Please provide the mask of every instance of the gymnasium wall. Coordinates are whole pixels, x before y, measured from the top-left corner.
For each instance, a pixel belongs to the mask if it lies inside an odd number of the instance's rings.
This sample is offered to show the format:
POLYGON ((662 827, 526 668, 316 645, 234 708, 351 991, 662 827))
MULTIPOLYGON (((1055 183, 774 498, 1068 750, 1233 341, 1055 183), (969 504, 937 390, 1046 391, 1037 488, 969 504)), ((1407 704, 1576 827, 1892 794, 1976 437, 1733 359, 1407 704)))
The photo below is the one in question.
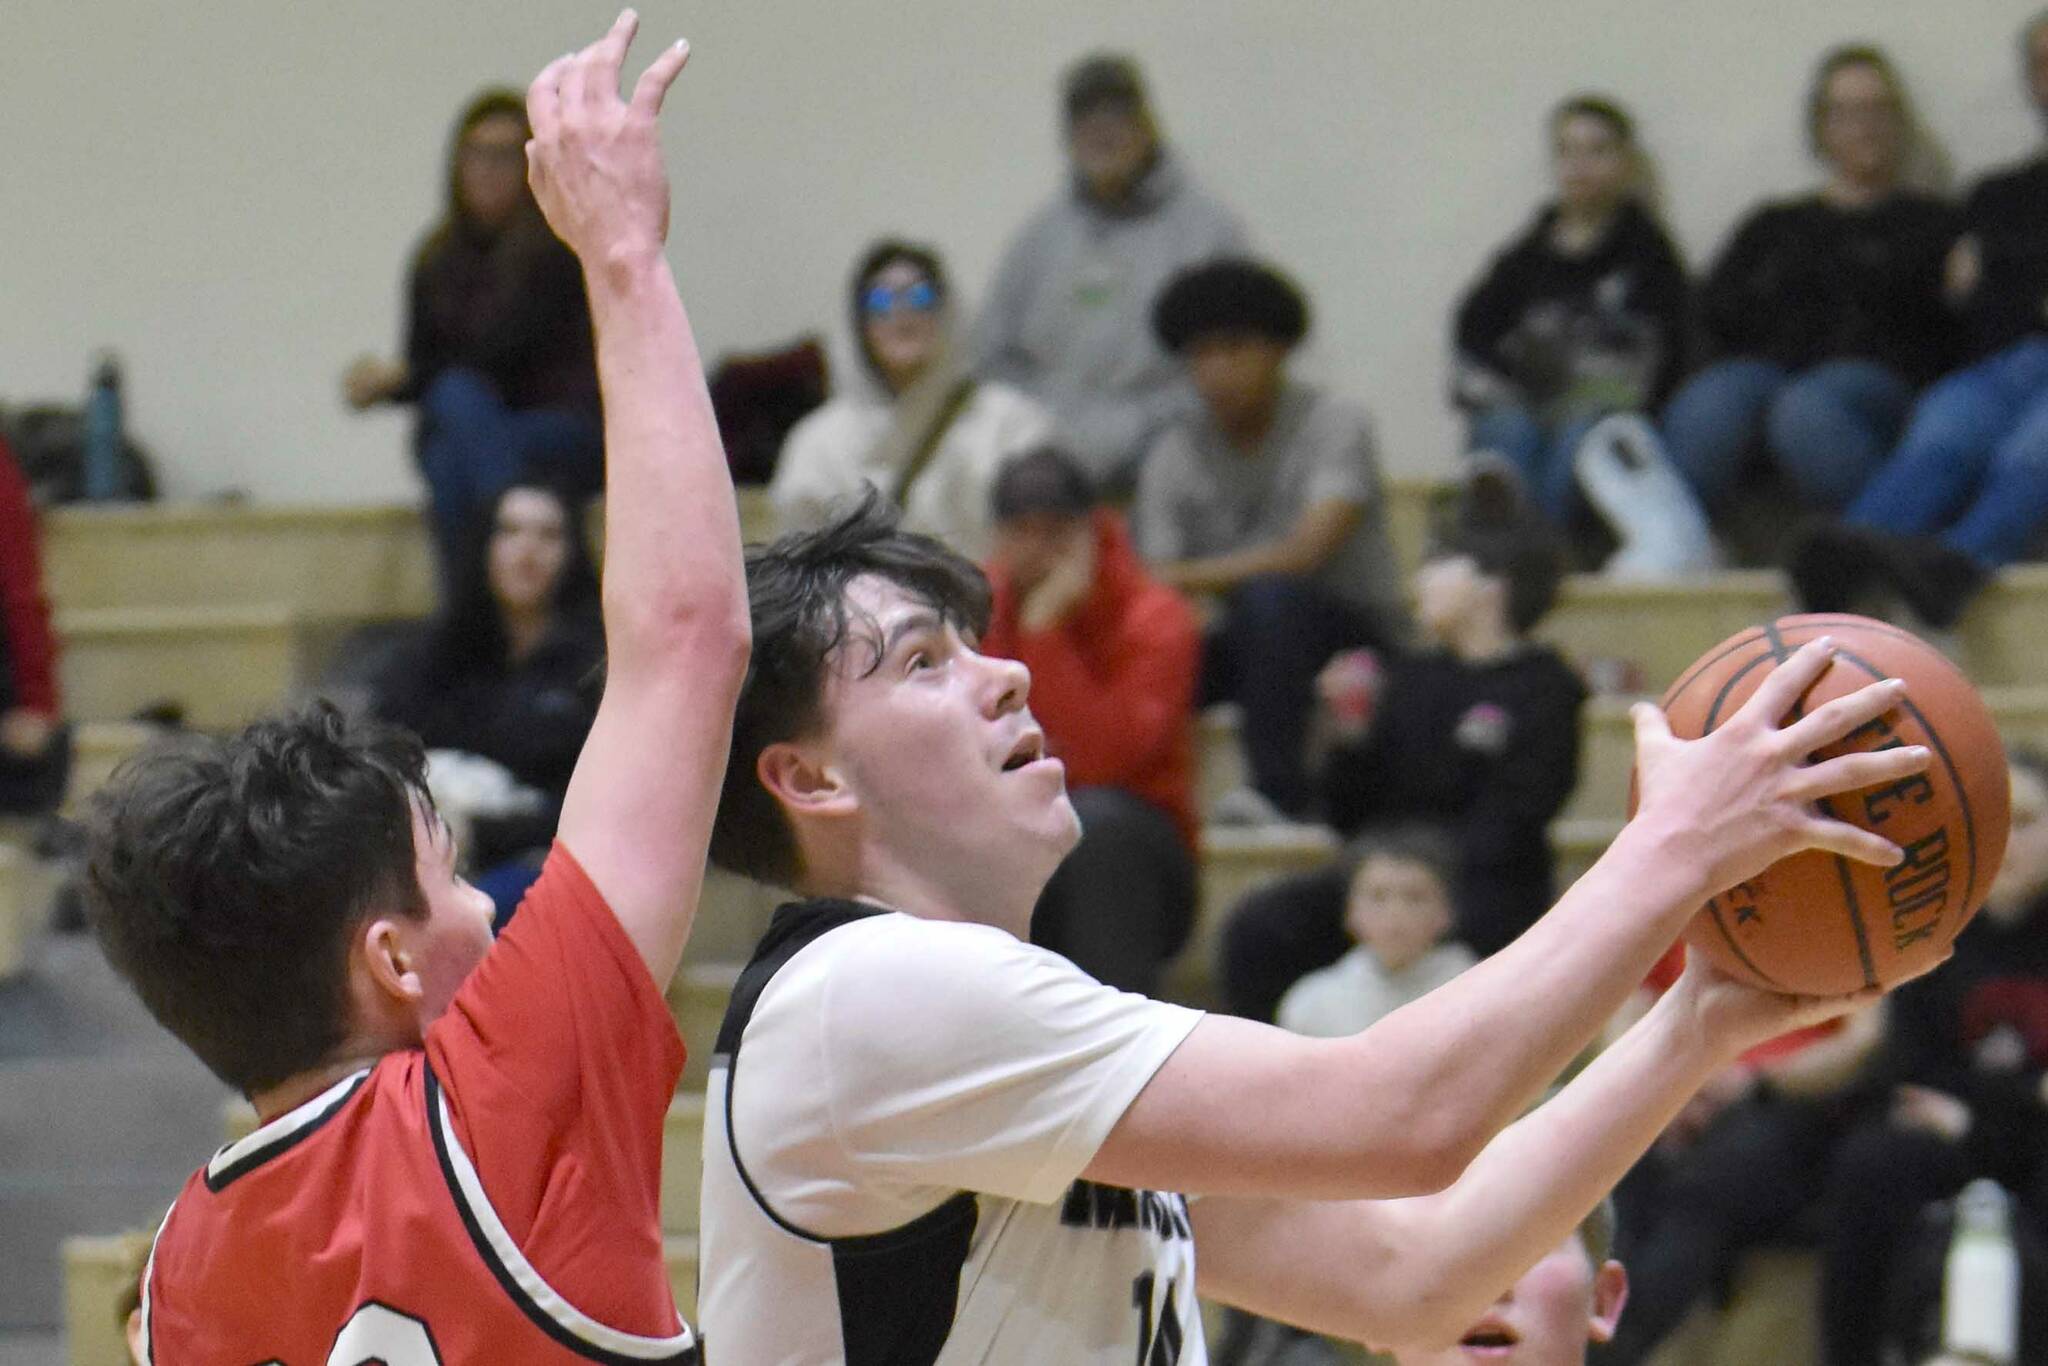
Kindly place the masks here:
MULTIPOLYGON (((671 253, 707 353, 765 345, 838 318, 843 273, 860 244, 886 228, 936 240, 970 294, 984 281, 1006 236, 1059 178, 1053 82, 1068 58, 1099 45, 1135 51, 1150 72, 1165 128, 1205 180, 1245 214, 1261 247, 1310 287, 1320 324, 1303 366, 1379 412, 1391 466, 1405 472, 1443 468, 1458 437, 1442 401, 1447 307, 1488 250, 1525 217, 1542 184, 1541 114, 1567 89, 1602 87, 1632 106, 1661 168, 1670 220, 1695 263, 1707 256, 1746 201, 1811 181, 1798 112, 1807 66, 1826 44, 1865 36, 1889 45, 1960 178, 2029 151, 2038 131, 2018 92, 2012 40, 2030 0, 1708 0, 1704 3, 1444 0, 1041 0, 1001 6, 932 0, 643 0, 649 37, 688 34, 697 51, 667 116, 676 211, 671 253)), ((602 28, 611 11, 565 0, 348 0, 344 3, 5 0, 0 63, 0 402, 77 393, 95 347, 115 346, 128 364, 132 420, 179 496, 242 488, 260 498, 358 501, 411 496, 402 416, 351 417, 338 402, 338 372, 357 351, 397 346, 401 263, 439 201, 447 119, 477 85, 514 80, 602 28)))

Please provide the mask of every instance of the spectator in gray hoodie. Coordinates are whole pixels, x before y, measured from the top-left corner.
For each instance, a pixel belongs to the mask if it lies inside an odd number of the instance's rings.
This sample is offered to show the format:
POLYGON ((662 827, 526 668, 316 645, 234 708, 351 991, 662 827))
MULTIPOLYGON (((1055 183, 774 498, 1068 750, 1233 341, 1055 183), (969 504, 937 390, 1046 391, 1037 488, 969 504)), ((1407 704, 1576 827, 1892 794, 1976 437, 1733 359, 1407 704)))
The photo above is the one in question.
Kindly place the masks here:
POLYGON ((1097 54, 1072 66, 1065 79, 1063 106, 1072 184, 1025 224, 1001 262, 975 332, 974 351, 983 377, 1020 387, 1052 411, 1069 450, 1110 486, 1129 487, 1139 461, 1161 430, 1196 406, 1179 368, 1158 345, 1149 326, 1150 305, 1164 284, 1186 266, 1220 255, 1241 253, 1245 237, 1236 216, 1196 186, 1162 142, 1137 67, 1126 57, 1097 54))

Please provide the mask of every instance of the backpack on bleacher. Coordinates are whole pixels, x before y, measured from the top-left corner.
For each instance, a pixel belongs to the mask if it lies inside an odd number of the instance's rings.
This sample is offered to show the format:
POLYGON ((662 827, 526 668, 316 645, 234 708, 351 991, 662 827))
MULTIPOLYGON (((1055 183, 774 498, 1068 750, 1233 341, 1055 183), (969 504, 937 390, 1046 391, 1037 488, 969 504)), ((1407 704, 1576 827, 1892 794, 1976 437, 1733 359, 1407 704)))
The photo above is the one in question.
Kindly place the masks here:
MULTIPOLYGON (((0 429, 20 465, 38 506, 47 507, 79 500, 84 492, 84 413, 79 405, 45 404, 0 412, 0 429)), ((119 498, 123 501, 153 501, 158 495, 150 456, 127 432, 123 432, 119 498)))

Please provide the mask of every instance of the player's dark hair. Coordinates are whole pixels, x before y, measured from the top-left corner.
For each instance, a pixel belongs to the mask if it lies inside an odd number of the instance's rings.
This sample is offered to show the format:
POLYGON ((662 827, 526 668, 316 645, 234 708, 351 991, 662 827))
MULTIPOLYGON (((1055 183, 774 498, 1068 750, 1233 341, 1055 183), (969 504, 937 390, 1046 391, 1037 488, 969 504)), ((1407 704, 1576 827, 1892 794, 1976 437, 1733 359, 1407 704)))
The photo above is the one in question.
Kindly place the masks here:
POLYGON ((1448 901, 1460 863, 1456 844, 1446 832, 1435 826, 1418 823, 1369 828, 1357 836, 1346 846, 1346 860, 1351 878, 1370 860, 1380 858, 1416 865, 1429 870, 1442 887, 1448 901))
POLYGON ((373 913, 424 914, 410 821, 415 802, 426 803, 422 747, 409 733, 318 703, 257 723, 231 738, 181 737, 131 758, 93 799, 85 886, 92 923, 107 958, 130 981, 151 1013, 227 1084, 252 1095, 329 1061, 348 1031, 347 961, 352 932, 373 913))
POLYGON ((1222 257, 1188 268, 1169 281, 1155 300, 1151 317, 1155 337, 1166 351, 1177 354, 1197 339, 1217 334, 1254 335, 1291 348, 1304 338, 1310 327, 1309 307, 1299 288, 1281 272, 1263 263, 1241 258, 1222 257))
POLYGON ((786 817, 757 774, 760 756, 770 745, 814 734, 822 723, 825 682, 833 657, 850 642, 854 618, 845 596, 852 581, 869 576, 888 581, 931 607, 949 624, 977 636, 986 628, 991 604, 987 580, 975 565, 932 538, 899 530, 899 511, 872 489, 820 529, 786 536, 748 551, 746 565, 753 644, 749 670, 736 707, 731 752, 711 839, 710 856, 721 867, 764 882, 793 886, 801 871, 798 847, 786 817))

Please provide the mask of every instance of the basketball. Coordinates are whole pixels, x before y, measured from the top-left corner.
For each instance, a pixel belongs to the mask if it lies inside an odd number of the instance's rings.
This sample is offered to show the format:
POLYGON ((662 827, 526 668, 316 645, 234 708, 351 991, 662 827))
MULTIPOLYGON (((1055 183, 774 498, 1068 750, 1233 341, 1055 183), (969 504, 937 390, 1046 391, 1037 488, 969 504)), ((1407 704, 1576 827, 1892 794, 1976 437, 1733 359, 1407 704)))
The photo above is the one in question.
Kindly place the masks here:
POLYGON ((1892 985, 1941 959, 1984 900, 2004 854, 2011 796, 2003 744, 1989 709, 1967 677, 1936 649, 1900 628, 1861 616, 1793 615, 1739 633, 1709 650, 1672 686, 1662 703, 1674 736, 1699 739, 1736 711, 1771 671, 1802 645, 1825 634, 1836 642, 1837 656, 1795 709, 1793 716, 1883 678, 1902 678, 1909 689, 1899 705, 1814 758, 1912 745, 1928 746, 1934 758, 1926 772, 1824 802, 1827 813, 1884 836, 1906 851, 1900 864, 1887 870, 1814 849, 1788 858, 1710 901, 1687 929, 1687 942, 1733 976, 1786 993, 1833 995, 1892 985))

